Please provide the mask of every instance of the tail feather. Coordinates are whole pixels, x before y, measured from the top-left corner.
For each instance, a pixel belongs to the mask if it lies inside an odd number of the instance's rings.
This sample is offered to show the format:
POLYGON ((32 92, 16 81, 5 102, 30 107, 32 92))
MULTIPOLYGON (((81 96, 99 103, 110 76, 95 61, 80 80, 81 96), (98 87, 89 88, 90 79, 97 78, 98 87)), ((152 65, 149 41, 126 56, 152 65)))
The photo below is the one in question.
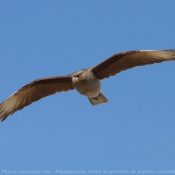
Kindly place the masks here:
POLYGON ((94 105, 98 105, 99 104, 108 102, 108 101, 105 96, 101 93, 96 97, 92 98, 88 98, 91 104, 94 105))

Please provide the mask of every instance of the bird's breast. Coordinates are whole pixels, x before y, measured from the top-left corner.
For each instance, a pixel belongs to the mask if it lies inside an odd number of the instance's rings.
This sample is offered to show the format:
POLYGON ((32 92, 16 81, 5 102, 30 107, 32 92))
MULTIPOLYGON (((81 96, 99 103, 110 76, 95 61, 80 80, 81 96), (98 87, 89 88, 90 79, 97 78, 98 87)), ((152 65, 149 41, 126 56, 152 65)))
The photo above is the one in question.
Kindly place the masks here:
POLYGON ((99 79, 98 79, 94 77, 93 78, 81 81, 77 81, 73 83, 75 88, 79 93, 88 97, 92 97, 90 98, 98 96, 99 92, 100 94, 101 85, 99 79))

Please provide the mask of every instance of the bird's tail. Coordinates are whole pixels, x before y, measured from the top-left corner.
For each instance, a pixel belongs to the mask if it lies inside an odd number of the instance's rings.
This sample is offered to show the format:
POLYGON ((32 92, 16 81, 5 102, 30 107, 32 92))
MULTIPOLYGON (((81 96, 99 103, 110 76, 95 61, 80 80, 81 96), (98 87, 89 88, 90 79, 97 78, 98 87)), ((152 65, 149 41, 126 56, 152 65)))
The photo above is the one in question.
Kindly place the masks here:
POLYGON ((96 97, 92 98, 88 98, 91 104, 94 105, 98 105, 99 104, 108 102, 108 101, 105 96, 101 93, 96 97))

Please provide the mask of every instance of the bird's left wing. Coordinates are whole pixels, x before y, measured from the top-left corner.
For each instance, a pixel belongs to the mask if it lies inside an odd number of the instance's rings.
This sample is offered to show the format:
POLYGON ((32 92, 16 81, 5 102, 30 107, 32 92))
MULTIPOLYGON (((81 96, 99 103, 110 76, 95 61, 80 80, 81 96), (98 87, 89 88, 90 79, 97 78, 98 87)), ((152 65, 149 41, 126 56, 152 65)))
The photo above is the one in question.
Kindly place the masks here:
POLYGON ((95 76, 100 79, 108 78, 109 76, 113 76, 118 73, 127 69, 128 69, 132 68, 136 66, 141 66, 149 64, 158 63, 165 61, 174 60, 175 60, 175 50, 139 50, 137 51, 131 51, 119 53, 114 55, 108 59, 102 62, 96 66, 91 69, 95 76))
POLYGON ((55 77, 52 77, 40 79, 38 79, 23 87, 13 94, 3 102, 0 105, 0 119, 1 121, 5 120, 8 116, 8 115, 12 114, 16 111, 19 110, 42 98, 56 93, 56 92, 67 91, 73 89, 74 89, 72 82, 71 76, 59 76, 55 77))

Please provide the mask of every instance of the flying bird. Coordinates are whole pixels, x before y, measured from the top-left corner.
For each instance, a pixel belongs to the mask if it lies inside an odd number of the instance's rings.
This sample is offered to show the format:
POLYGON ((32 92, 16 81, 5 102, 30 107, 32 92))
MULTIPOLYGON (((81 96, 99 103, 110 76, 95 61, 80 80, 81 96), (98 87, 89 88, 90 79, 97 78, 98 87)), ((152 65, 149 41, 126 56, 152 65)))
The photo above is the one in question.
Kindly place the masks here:
POLYGON ((112 56, 106 60, 100 63, 94 67, 86 69, 83 69, 73 73, 66 76, 60 76, 44 78, 38 79, 26 85, 14 93, 8 98, 0 104, 0 120, 3 121, 11 114, 18 110, 20 110, 26 106, 30 105, 31 103, 41 99, 42 98, 54 94, 58 92, 71 90, 75 89, 81 94, 88 97, 89 100, 92 105, 96 105, 108 102, 107 98, 102 94, 100 80, 113 76, 122 71, 132 68, 136 66, 141 66, 156 63, 160 63, 164 61, 175 60, 175 50, 137 50, 135 51, 131 51, 118 53, 112 56))

